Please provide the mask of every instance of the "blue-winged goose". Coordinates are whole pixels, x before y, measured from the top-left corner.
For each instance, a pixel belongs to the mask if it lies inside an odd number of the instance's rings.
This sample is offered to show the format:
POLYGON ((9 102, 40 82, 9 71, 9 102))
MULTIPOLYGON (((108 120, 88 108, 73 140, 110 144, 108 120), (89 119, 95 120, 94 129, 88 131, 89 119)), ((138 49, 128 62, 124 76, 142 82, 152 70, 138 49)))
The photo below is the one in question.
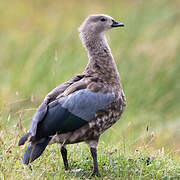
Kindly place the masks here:
POLYGON ((58 86, 47 95, 42 103, 37 110, 32 120, 29 132, 20 139, 19 145, 23 145, 26 141, 30 143, 24 155, 23 163, 27 164, 38 158, 49 144, 56 143, 61 143, 61 151, 64 163, 65 169, 69 169, 67 158, 67 152, 65 145, 84 141, 90 146, 90 150, 93 158, 94 166, 93 175, 100 175, 99 173, 97 159, 97 147, 99 138, 102 133, 113 125, 120 117, 124 110, 126 104, 126 100, 122 88, 118 71, 106 39, 105 32, 110 29, 124 26, 123 24, 116 21, 111 17, 103 14, 99 14, 95 15, 90 15, 79 28, 80 37, 84 46, 88 53, 89 61, 84 73, 77 75, 70 80, 58 86))

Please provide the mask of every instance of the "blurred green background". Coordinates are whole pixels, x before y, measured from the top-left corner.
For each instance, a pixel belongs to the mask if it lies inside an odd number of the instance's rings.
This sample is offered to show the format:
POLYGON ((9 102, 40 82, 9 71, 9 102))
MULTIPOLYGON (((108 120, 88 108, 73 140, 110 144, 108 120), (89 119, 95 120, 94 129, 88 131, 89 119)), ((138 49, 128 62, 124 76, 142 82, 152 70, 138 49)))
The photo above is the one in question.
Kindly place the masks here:
POLYGON ((107 35, 110 46, 118 67, 124 89, 127 99, 127 107, 122 119, 102 136, 101 140, 111 144, 121 143, 127 145, 126 148, 133 149, 149 144, 148 148, 159 149, 164 147, 169 151, 178 153, 180 150, 180 20, 180 12, 178 7, 180 7, 180 1, 176 0, 159 0, 147 1, 143 0, 111 1, 93 1, 83 0, 75 1, 71 0, 65 1, 51 0, 15 0, 13 1, 8 0, 0 2, 0 129, 1 139, 3 139, 3 135, 8 133, 15 136, 17 141, 18 137, 28 130, 31 119, 36 109, 47 93, 61 83, 69 79, 74 75, 83 72, 88 60, 87 53, 82 46, 77 29, 85 18, 90 14, 97 13, 102 13, 107 14, 125 24, 124 28, 111 30, 107 35))

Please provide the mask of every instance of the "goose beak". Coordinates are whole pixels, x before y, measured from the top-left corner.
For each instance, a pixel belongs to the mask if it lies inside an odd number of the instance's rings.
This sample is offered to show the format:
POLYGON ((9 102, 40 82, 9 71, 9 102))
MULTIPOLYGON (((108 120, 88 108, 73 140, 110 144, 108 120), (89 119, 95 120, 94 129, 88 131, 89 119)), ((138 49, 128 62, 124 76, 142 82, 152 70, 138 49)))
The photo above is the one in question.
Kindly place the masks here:
POLYGON ((112 24, 111 27, 123 27, 125 25, 122 23, 118 22, 114 20, 112 20, 112 24))

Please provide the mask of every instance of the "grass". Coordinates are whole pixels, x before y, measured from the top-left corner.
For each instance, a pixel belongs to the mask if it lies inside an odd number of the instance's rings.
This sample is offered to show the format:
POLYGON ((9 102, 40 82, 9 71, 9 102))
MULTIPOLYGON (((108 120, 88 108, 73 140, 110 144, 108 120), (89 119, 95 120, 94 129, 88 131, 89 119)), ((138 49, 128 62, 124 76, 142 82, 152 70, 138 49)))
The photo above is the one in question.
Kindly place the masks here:
MULTIPOLYGON (((1 158, 1 178, 4 179, 90 179, 92 171, 92 161, 90 157, 90 153, 88 148, 84 145, 72 145, 68 148, 69 160, 71 170, 67 171, 64 170, 62 159, 60 157, 60 151, 58 145, 53 145, 48 148, 40 159, 34 163, 29 167, 21 164, 19 160, 23 154, 17 147, 3 152, 3 156, 7 158, 1 158), (16 157, 13 155, 16 154, 16 157)), ((100 151, 98 159, 102 178, 95 177, 91 179, 159 179, 167 179, 174 178, 174 179, 179 177, 179 169, 177 160, 173 156, 172 154, 166 154, 162 151, 155 152, 155 156, 151 156, 149 161, 148 155, 140 150, 136 150, 134 153, 128 154, 125 153, 120 150, 121 146, 114 146, 116 147, 108 146, 104 143, 100 143, 98 150, 100 151)))
POLYGON ((98 158, 102 179, 161 179, 180 178, 180 121, 179 116, 180 98, 179 94, 180 90, 180 39, 179 32, 180 24, 179 20, 180 14, 178 9, 179 1, 159 1, 155 0, 148 2, 138 0, 134 1, 100 1, 92 3, 92 1, 52 1, 46 0, 34 1, 13 1, 7 0, 0 3, 0 15, 1 19, 0 26, 0 87, 0 179, 89 179, 92 171, 92 164, 88 148, 83 144, 68 146, 71 169, 79 169, 79 172, 64 171, 63 165, 58 145, 49 146, 41 158, 32 164, 32 171, 20 163, 25 149, 17 146, 18 138, 28 130, 31 119, 37 107, 49 91, 74 75, 82 72, 87 63, 87 54, 83 48, 79 39, 77 28, 82 22, 86 16, 92 13, 103 13, 108 14, 121 21, 125 24, 125 28, 113 30, 108 33, 109 42, 118 67, 125 93, 127 97, 127 107, 122 119, 102 135, 98 149, 98 158), (150 156, 150 165, 146 162, 150 156))

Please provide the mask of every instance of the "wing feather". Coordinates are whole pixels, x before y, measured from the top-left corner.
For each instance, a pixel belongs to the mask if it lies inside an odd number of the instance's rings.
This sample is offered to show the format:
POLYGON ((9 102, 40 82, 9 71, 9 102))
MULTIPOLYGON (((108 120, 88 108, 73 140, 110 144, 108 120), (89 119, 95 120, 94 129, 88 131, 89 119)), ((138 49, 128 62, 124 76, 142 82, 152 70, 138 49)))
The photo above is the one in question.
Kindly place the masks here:
POLYGON ((67 109, 72 113, 77 116, 87 121, 89 121, 93 119, 94 118, 97 111, 105 109, 108 105, 112 103, 115 97, 114 93, 106 93, 106 94, 99 92, 92 92, 91 90, 87 89, 82 89, 84 90, 80 90, 70 95, 64 100, 64 99, 59 102, 62 103, 62 107, 66 108, 67 109), (63 104, 61 101, 64 101, 63 104))
MULTIPOLYGON (((57 132, 63 133, 73 131, 81 127, 85 124, 92 120, 95 116, 97 111, 101 110, 105 110, 109 104, 113 102, 115 97, 114 93, 110 92, 109 93, 93 92, 91 90, 87 89, 82 89, 80 90, 75 92, 65 97, 63 97, 47 105, 49 107, 44 109, 43 113, 36 113, 32 121, 30 131, 32 135, 37 137, 40 138, 53 135, 57 132), (41 114, 43 117, 43 114, 46 110, 46 115, 44 115, 44 119, 42 119, 41 114), (41 119, 41 121, 37 121, 36 118, 37 118, 41 119)), ((43 107, 44 107, 43 103, 39 108, 40 111, 42 106, 43 107)))

